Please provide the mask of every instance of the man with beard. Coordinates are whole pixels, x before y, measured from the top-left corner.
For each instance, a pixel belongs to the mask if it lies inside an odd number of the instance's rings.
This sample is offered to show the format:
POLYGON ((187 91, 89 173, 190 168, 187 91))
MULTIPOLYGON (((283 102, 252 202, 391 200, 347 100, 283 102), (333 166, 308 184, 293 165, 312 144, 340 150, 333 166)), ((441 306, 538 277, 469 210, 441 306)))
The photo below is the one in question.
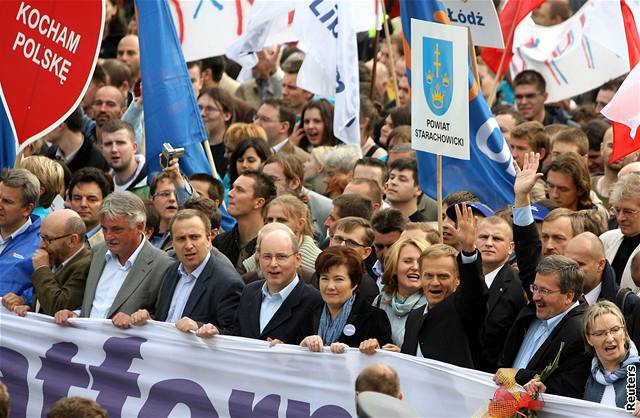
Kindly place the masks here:
POLYGON ((104 86, 97 90, 93 106, 93 111, 96 123, 94 128, 95 130, 96 145, 100 148, 102 144, 102 128, 109 120, 116 119, 120 119, 126 109, 125 97, 120 90, 113 86, 104 86))
POLYGON ((40 242, 39 247, 32 256, 32 262, 34 269, 32 276, 35 293, 31 307, 26 304, 14 306, 8 306, 8 298, 3 298, 3 304, 7 309, 12 310, 23 316, 30 310, 48 315, 54 315, 58 310, 63 309, 75 310, 81 306, 87 276, 91 261, 91 252, 84 244, 85 225, 79 215, 71 209, 61 209, 50 214, 42 222, 40 232, 40 242))
POLYGON ((130 124, 119 119, 111 119, 102 128, 102 152, 104 157, 112 168, 110 172, 113 178, 115 187, 115 191, 130 191, 142 198, 149 198, 149 188, 146 183, 147 181, 147 173, 145 159, 143 155, 135 155, 138 147, 135 141, 135 134, 133 128, 130 124))

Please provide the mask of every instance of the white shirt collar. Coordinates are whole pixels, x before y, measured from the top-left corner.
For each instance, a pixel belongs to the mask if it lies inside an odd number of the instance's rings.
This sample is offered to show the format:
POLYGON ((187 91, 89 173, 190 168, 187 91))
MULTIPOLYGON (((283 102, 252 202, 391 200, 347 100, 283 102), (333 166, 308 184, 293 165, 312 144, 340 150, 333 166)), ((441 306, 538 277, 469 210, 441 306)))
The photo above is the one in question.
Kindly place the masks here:
POLYGON ((498 273, 502 268, 504 264, 496 269, 484 275, 485 282, 487 286, 487 288, 490 288, 498 273))
POLYGON ((600 294, 602 285, 601 281, 596 287, 586 294, 585 293, 585 298, 588 304, 588 305, 592 305, 596 303, 600 294))
POLYGON ((134 264, 146 241, 145 235, 141 235, 141 241, 139 245, 136 249, 127 260, 124 265, 120 264, 119 258, 109 250, 106 252, 105 257, 107 262, 114 261, 121 267, 129 268, 134 264))

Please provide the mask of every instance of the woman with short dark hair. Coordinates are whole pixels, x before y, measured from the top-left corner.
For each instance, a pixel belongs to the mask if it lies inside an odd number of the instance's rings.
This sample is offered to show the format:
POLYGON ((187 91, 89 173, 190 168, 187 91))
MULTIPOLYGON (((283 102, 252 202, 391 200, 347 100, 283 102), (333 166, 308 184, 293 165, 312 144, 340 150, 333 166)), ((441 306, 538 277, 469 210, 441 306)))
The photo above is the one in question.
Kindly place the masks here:
POLYGON ((320 293, 324 303, 320 308, 314 312, 313 321, 316 334, 307 337, 299 344, 314 352, 322 352, 325 345, 330 346, 331 351, 335 353, 342 353, 349 347, 360 347, 370 339, 376 339, 383 345, 391 342, 391 328, 387 316, 383 311, 368 304, 366 299, 360 296, 357 290, 363 275, 362 262, 356 251, 345 246, 331 246, 322 252, 316 261, 316 272, 318 276, 320 293))

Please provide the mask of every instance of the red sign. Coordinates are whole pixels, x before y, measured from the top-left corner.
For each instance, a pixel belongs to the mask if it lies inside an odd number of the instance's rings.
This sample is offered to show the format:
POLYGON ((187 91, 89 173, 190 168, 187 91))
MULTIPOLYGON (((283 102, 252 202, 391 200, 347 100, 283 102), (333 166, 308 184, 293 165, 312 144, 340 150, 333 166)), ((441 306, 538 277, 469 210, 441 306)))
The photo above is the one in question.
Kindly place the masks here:
POLYGON ((0 94, 17 138, 20 144, 42 136, 57 126, 78 106, 89 84, 98 55, 104 22, 104 0, 0 0, 0 55, 2 62, 0 66, 0 94))

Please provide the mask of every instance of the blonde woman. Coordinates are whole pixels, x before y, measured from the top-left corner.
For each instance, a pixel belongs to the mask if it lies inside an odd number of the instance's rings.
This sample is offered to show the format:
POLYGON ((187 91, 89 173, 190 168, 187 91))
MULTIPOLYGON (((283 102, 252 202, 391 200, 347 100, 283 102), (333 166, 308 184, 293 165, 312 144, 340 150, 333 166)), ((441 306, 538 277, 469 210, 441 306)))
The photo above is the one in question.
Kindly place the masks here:
POLYGON ((53 210, 53 206, 59 208, 64 208, 64 200, 61 196, 65 195, 64 175, 64 171, 61 165, 56 161, 44 156, 32 156, 22 159, 14 168, 22 168, 27 170, 36 176, 40 183, 40 195, 38 203, 40 205, 34 209, 33 214, 39 216, 42 220, 53 210))
POLYGON ((315 147, 311 150, 309 159, 304 164, 304 185, 308 188, 320 194, 324 194, 326 185, 325 184, 324 179, 326 175, 325 170, 325 166, 326 158, 330 151, 335 148, 331 146, 321 146, 319 147, 315 147))
POLYGON ((374 300, 373 305, 385 311, 391 324, 393 345, 402 346, 404 339, 406 321, 409 313, 413 310, 425 306, 426 300, 422 293, 419 262, 420 255, 431 245, 424 240, 413 238, 400 238, 390 249, 385 261, 382 279, 384 286, 382 293, 374 300))
MULTIPOLYGON (((586 383, 583 399, 590 401, 620 408, 624 408, 635 416, 640 416, 640 408, 637 400, 640 393, 637 384, 632 387, 627 386, 630 377, 637 381, 637 374, 640 369, 640 359, 637 349, 629 337, 623 314, 615 304, 605 299, 590 306, 586 311, 583 318, 583 335, 586 351, 593 355, 590 374, 586 383), (627 405, 631 395, 634 399, 636 404, 627 405)), ((545 385, 539 381, 534 379, 523 386, 531 395, 546 391, 545 385)))
MULTIPOLYGON (((265 212, 265 224, 276 222, 287 225, 296 236, 299 242, 299 250, 302 256, 301 266, 313 271, 315 268, 315 262, 321 251, 315 243, 313 236, 313 231, 311 225, 311 219, 309 207, 295 196, 285 194, 273 199, 267 206, 265 212)), ((255 257, 249 257, 242 263, 247 272, 254 271, 259 271, 259 266, 255 257)))

